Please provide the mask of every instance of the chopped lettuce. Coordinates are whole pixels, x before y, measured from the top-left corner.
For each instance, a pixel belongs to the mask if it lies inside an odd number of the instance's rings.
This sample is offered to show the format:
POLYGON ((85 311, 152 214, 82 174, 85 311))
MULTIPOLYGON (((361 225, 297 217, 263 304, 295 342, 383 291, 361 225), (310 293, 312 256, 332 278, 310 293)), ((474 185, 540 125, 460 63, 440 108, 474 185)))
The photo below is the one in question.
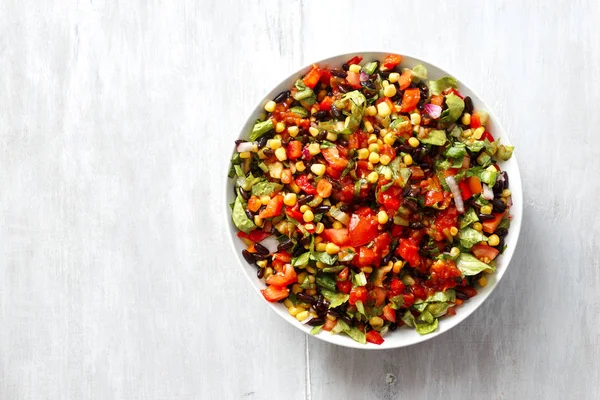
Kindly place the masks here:
POLYGON ((453 168, 461 168, 464 158, 467 153, 465 148, 465 144, 457 142, 450 147, 446 150, 445 155, 453 160, 452 165, 453 168))
POLYGON ((479 219, 473 207, 470 207, 465 213, 461 219, 460 224, 460 228, 461 230, 469 226, 474 223, 479 221, 479 219))
POLYGON ((310 252, 306 252, 301 255, 297 257, 294 257, 291 261, 292 266, 296 267, 297 266, 301 266, 308 265, 310 257, 310 252))
POLYGON ((346 134, 350 134, 360 127, 364 114, 366 107, 366 98, 360 91, 356 90, 345 94, 342 98, 342 102, 351 101, 351 115, 347 119, 344 127, 344 131, 339 133, 346 134))
POLYGON ((439 303, 434 303, 428 304, 427 308, 426 309, 433 317, 438 318, 446 314, 447 311, 450 306, 450 304, 445 302, 437 302, 439 303))
POLYGON ((239 176, 236 181, 237 186, 240 187, 246 191, 247 191, 251 190, 254 186, 255 185, 264 180, 264 178, 258 177, 254 177, 251 173, 246 177, 242 171, 242 176, 239 176))
POLYGON ((393 180, 395 181, 400 179, 402 181, 401 184, 402 187, 407 183, 410 178, 411 174, 411 170, 401 163, 401 157, 397 157, 389 163, 387 167, 391 169, 393 180))
POLYGON ((388 129, 393 130, 398 130, 398 129, 407 127, 410 123, 410 122, 406 117, 402 116, 399 117, 395 119, 389 124, 388 129))
POLYGON ((345 267, 345 265, 340 264, 336 266, 322 268, 321 271, 324 273, 337 273, 344 269, 345 267))
POLYGON ((339 293, 325 289, 322 288, 320 293, 324 295, 322 296, 330 302, 329 308, 335 308, 343 304, 349 299, 349 295, 345 294, 339 293))
POLYGON ((255 124, 249 137, 250 141, 255 141, 268 132, 274 129, 273 121, 269 118, 268 120, 260 122, 260 121, 255 124))
POLYGON ((417 323, 416 326, 416 330, 419 334, 424 335, 434 332, 438 327, 439 323, 438 324, 438 319, 434 319, 431 323, 417 323))
POLYGON ((337 260, 337 255, 331 255, 325 252, 318 252, 314 251, 316 252, 312 252, 310 257, 312 260, 321 262, 327 265, 334 265, 337 260))
POLYGON ((303 107, 300 106, 290 107, 289 111, 298 115, 303 118, 305 118, 309 116, 309 112, 303 107))
POLYGON ((367 282, 366 276, 365 276, 364 272, 361 271, 360 273, 354 275, 352 279, 354 285, 357 286, 366 286, 367 282))
POLYGON ((482 183, 486 183, 489 187, 493 187, 495 185, 497 177, 497 170, 492 166, 491 166, 486 169, 482 171, 479 177, 482 183))
POLYGON ((331 334, 345 333, 349 336, 354 340, 362 344, 366 344, 366 335, 357 328, 348 326, 342 319, 338 319, 335 327, 331 330, 331 334))
POLYGON ((479 261, 474 255, 466 253, 461 253, 457 260, 457 265, 458 269, 462 272, 463 276, 472 276, 477 274, 483 271, 493 271, 496 269, 492 266, 479 261))
POLYGON ((418 82, 426 80, 428 76, 427 69, 421 64, 419 64, 416 66, 411 70, 412 74, 412 81, 415 82, 419 83, 418 82))
POLYGON ((500 144, 497 151, 496 156, 499 160, 506 161, 511 158, 512 155, 514 150, 514 146, 509 146, 500 144))
POLYGON ((318 325, 316 326, 315 326, 310 330, 310 334, 313 335, 315 335, 319 333, 322 329, 324 325, 318 325))
POLYGON ((379 64, 377 61, 373 61, 375 62, 370 62, 365 65, 362 69, 366 74, 371 75, 375 72, 379 64))
POLYGON ((428 133, 427 137, 421 138, 420 139, 421 143, 429 144, 439 146, 443 146, 447 141, 446 132, 442 130, 432 130, 428 133))
POLYGON ((266 195, 270 195, 274 192, 282 190, 282 185, 272 182, 263 181, 255 183, 252 187, 252 194, 258 197, 266 195))
POLYGON ((318 286, 333 292, 337 291, 336 290, 336 281, 335 277, 331 274, 318 274, 316 278, 316 281, 318 286))
POLYGON ((437 95, 441 94, 445 90, 449 88, 458 88, 458 83, 453 77, 447 76, 434 81, 428 81, 429 90, 432 94, 437 95))
POLYGON ((236 227, 241 231, 245 233, 249 233, 251 231, 256 228, 256 226, 253 221, 249 219, 245 212, 245 206, 241 196, 238 196, 234 202, 234 206, 232 212, 232 219, 236 227))
POLYGON ((477 140, 467 145, 467 149, 472 152, 475 153, 476 153, 482 150, 485 146, 484 142, 480 140, 477 140))
POLYGON ((356 307, 358 312, 363 315, 367 315, 366 314, 363 302, 361 300, 357 300, 355 304, 356 307))
POLYGON ((299 91, 293 96, 295 100, 304 102, 310 105, 314 104, 316 101, 316 96, 312 89, 308 88, 301 79, 298 79, 295 84, 295 88, 299 91))
POLYGON ((428 325, 433 323, 434 319, 433 315, 428 311, 423 311, 419 316, 417 323, 418 325, 419 320, 422 321, 426 322, 427 324, 428 325))
POLYGON ((460 242, 461 246, 467 249, 471 249, 474 245, 486 240, 488 238, 480 232, 472 228, 468 228, 468 227, 460 230, 458 235, 460 242))
POLYGON ((412 327, 414 328, 416 324, 416 320, 415 318, 409 310, 406 310, 406 311, 402 317, 401 319, 407 326, 412 327))
POLYGON ((439 122, 445 124, 450 124, 456 121, 462 114, 465 107, 464 100, 452 93, 447 95, 445 101, 448 108, 442 112, 440 117, 439 122))

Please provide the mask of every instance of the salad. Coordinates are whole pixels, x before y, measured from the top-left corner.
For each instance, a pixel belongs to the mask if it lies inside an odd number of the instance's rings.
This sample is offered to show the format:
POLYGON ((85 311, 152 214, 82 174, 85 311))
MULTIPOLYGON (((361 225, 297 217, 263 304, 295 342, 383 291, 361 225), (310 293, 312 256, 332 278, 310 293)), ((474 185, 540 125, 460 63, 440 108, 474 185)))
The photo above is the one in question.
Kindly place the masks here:
POLYGON ((471 99, 461 94, 456 80, 449 76, 430 81, 425 66, 403 67, 401 55, 390 54, 382 60, 364 60, 358 55, 337 68, 315 65, 291 87, 264 104, 265 111, 245 140, 237 140, 229 175, 234 181, 235 200, 231 206, 233 223, 246 247, 242 257, 257 268, 257 278, 265 281, 264 298, 270 302, 282 302, 300 323, 312 326, 311 334, 329 330, 332 334, 344 333, 360 343, 382 344, 386 335, 404 325, 426 335, 438 329, 438 319, 454 315, 461 304, 477 294, 477 289, 487 285, 487 275, 496 271, 495 259, 505 249, 504 240, 510 224, 511 195, 508 176, 498 163, 510 159, 514 147, 501 144, 488 129, 488 113, 474 109, 471 99))

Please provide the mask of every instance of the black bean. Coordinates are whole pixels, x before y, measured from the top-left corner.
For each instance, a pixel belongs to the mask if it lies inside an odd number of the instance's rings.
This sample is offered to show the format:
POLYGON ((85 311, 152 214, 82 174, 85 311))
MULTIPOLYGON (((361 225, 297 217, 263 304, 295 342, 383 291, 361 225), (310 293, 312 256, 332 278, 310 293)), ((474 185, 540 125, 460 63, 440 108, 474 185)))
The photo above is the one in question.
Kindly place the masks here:
POLYGON ((361 86, 366 89, 369 90, 374 90, 376 89, 375 84, 370 80, 365 81, 361 82, 361 86))
POLYGON ((349 69, 349 64, 345 63, 342 65, 342 67, 344 71, 348 71, 349 69))
POLYGON ((265 147, 267 143, 268 139, 268 136, 266 135, 264 135, 260 137, 257 144, 258 148, 261 149, 265 147))
POLYGON ((353 89, 350 85, 346 85, 346 84, 340 83, 338 86, 338 90, 339 88, 340 92, 344 93, 344 94, 349 92, 353 90, 353 89))
POLYGON ((411 146, 407 144, 400 144, 396 146, 397 150, 407 153, 412 153, 414 150, 415 149, 411 146))
POLYGON ((498 199, 494 199, 493 201, 492 199, 493 210, 494 212, 499 213, 504 212, 506 209, 506 205, 502 200, 498 199))
POLYGON ((501 251, 503 251, 503 249, 505 245, 505 239, 503 238, 498 242, 500 243, 496 246, 495 247, 501 251))
POLYGON ((341 146, 346 147, 348 146, 348 142, 347 140, 343 138, 339 138, 338 140, 337 138, 337 143, 341 146))
POLYGON ((333 223, 327 218, 323 218, 321 221, 326 229, 329 229, 333 227, 333 223))
POLYGON ((396 330, 398 326, 397 323, 391 323, 389 326, 389 330, 393 332, 394 331, 396 330))
POLYGON ((310 194, 312 195, 307 195, 303 197, 298 200, 298 204, 302 205, 313 200, 314 199, 314 195, 310 194))
POLYGON ((424 228, 424 225, 422 223, 418 222, 413 222, 409 224, 409 228, 415 230, 419 230, 424 228))
POLYGON ((311 304, 311 305, 316 303, 316 299, 312 296, 302 292, 300 292, 296 294, 297 299, 305 303, 311 304))
POLYGON ((240 195, 247 201, 250 197, 251 196, 250 192, 247 191, 240 187, 239 190, 240 195))
POLYGON ((353 325, 353 321, 348 315, 344 314, 341 314, 339 318, 345 322, 347 324, 351 326, 353 325))
POLYGON ((472 100, 469 96, 466 96, 464 99, 465 106, 464 111, 465 112, 470 114, 473 112, 474 108, 472 100))
POLYGON ((464 301, 469 299, 469 297, 465 294, 462 292, 458 290, 455 291, 456 298, 457 298, 464 301))
POLYGON ((347 72, 343 70, 336 69, 332 69, 330 72, 332 73, 330 74, 336 77, 343 78, 345 79, 347 76, 347 72))
POLYGON ((493 192, 496 197, 500 197, 502 193, 503 189, 503 182, 497 181, 493 187, 493 192))
POLYGON ((242 254, 245 259, 248 263, 252 264, 256 262, 256 259, 254 255, 245 249, 242 252, 242 254))
POLYGON ((235 141, 236 146, 242 143, 245 143, 246 141, 247 140, 242 140, 240 139, 235 141))
POLYGON ((345 118, 344 116, 337 107, 334 106, 336 105, 332 105, 330 111, 331 116, 336 119, 340 120, 345 118))
POLYGON ((509 181, 508 174, 504 171, 500 174, 502 175, 504 179, 503 184, 504 189, 510 188, 509 187, 509 181))
POLYGON ((406 185, 403 189, 402 193, 402 197, 407 197, 411 190, 411 186, 410 185, 406 185))
POLYGON ((270 254, 262 254, 258 252, 253 254, 256 259, 259 260, 265 260, 270 258, 270 254))
POLYGON ((271 149, 268 148, 263 150, 263 154, 267 157, 270 157, 274 155, 274 151, 271 149))
POLYGON ((245 212, 246 216, 251 220, 255 219, 253 214, 250 210, 246 209, 245 212))
POLYGON ((382 260, 382 265, 387 265, 391 260, 393 256, 393 252, 391 250, 382 260))
POLYGON ((328 112, 323 110, 319 110, 321 111, 318 111, 311 115, 314 117, 318 120, 321 120, 327 117, 328 116, 328 112))
POLYGON ((478 216, 480 220, 485 221, 494 219, 496 217, 492 214, 485 214, 479 213, 478 216))
POLYGON ((314 318, 307 322, 308 325, 313 326, 323 325, 325 322, 325 318, 314 318))
POLYGON ((418 205, 416 201, 412 199, 404 199, 403 204, 403 205, 411 210, 411 211, 416 212, 418 211, 418 205))
POLYGON ((332 316, 338 318, 340 317, 340 313, 337 311, 333 309, 329 309, 327 313, 332 316))
POLYGON ((344 203, 339 207, 340 211, 341 211, 346 213, 350 211, 350 206, 348 204, 344 203))
POLYGON ((508 233, 508 230, 506 229, 500 229, 495 232, 496 236, 497 234, 500 238, 504 238, 508 233))
POLYGON ((386 70, 388 71, 380 71, 380 74, 382 78, 387 79, 392 71, 386 70))
POLYGON ((305 133, 301 135, 300 136, 300 141, 304 144, 306 144, 310 142, 310 137, 311 137, 309 133, 305 133))
POLYGON ((278 246, 278 251, 282 251, 290 249, 294 244, 290 239, 286 237, 278 246))
POLYGON ((258 279, 262 279, 264 277, 265 269, 266 268, 259 268, 257 271, 257 277, 258 279))
POLYGON ((373 134, 377 135, 378 137, 380 133, 380 129, 376 128, 375 128, 373 132, 373 134))
POLYGON ((319 132, 317 136, 317 139, 322 141, 326 139, 327 135, 327 131, 323 130, 319 132))
POLYGON ((322 206, 315 207, 313 210, 314 214, 321 214, 326 213, 329 211, 330 207, 325 205, 320 205, 322 206))
POLYGON ((294 249, 292 255, 295 257, 297 257, 301 255, 306 252, 306 249, 301 245, 297 245, 294 249))
POLYGON ((275 97, 273 101, 277 103, 280 103, 287 99, 290 95, 290 90, 287 90, 282 92, 275 97))
POLYGON ((270 253, 269 249, 268 249, 263 245, 260 243, 255 243, 255 248, 259 254, 264 255, 269 255, 270 253))

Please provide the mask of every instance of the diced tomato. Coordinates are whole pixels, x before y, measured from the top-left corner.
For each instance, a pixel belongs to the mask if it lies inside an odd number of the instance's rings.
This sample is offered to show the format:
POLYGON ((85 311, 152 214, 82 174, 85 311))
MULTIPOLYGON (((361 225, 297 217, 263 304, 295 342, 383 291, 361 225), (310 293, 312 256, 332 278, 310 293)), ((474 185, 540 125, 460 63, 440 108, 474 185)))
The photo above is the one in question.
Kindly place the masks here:
POLYGON ((469 286, 457 286, 456 289, 457 290, 463 293, 469 297, 469 298, 474 297, 477 293, 477 292, 473 287, 469 286))
POLYGON ((412 79, 412 74, 411 70, 408 69, 403 72, 399 78, 398 82, 399 88, 400 90, 404 90, 410 86, 412 79))
POLYGON ((415 109, 419 102, 420 98, 420 91, 417 87, 412 89, 405 89, 403 97, 401 107, 401 112, 409 112, 415 109))
POLYGON ((379 258, 377 253, 371 249, 363 246, 359 248, 358 253, 353 259, 352 261, 354 265, 360 268, 370 266, 374 266, 379 258))
POLYGON ((434 239, 440 241, 446 238, 444 231, 453 227, 457 227, 458 221, 458 213, 457 209, 453 205, 439 212, 436 216, 435 221, 435 225, 436 233, 434 239))
POLYGON ((255 230, 246 235, 244 232, 238 232, 237 236, 241 238, 245 238, 255 243, 261 242, 263 240, 267 237, 271 235, 261 230, 255 230))
MULTIPOLYGON (((456 307, 449 307, 446 312, 445 316, 448 317, 456 315, 456 307)), ((462 300, 458 299, 457 298, 455 303, 457 307, 462 304, 462 300), (460 304, 459 303, 460 300, 460 304)))
POLYGON ((473 129, 477 128, 481 126, 486 126, 489 117, 487 113, 483 111, 476 111, 471 115, 471 119, 470 126, 473 129))
POLYGON ((292 255, 285 251, 281 251, 274 254, 274 258, 285 263, 287 263, 291 262, 292 256, 292 255))
POLYGON ((393 211, 395 212, 400 206, 402 199, 402 189, 396 186, 391 186, 385 191, 379 191, 377 201, 387 209, 385 210, 393 211))
POLYGON ((402 56, 394 54, 390 54, 385 57, 385 58, 383 62, 383 66, 388 69, 393 69, 396 65, 400 64, 402 60, 402 56))
POLYGON ((285 264, 283 273, 279 273, 269 276, 266 281, 266 284, 280 287, 284 287, 293 283, 297 282, 297 275, 294 268, 289 264, 285 264))
POLYGON ((373 240, 378 235, 378 224, 376 216, 370 208, 366 207, 360 209, 351 216, 349 225, 350 245, 356 247, 364 245, 373 240))
POLYGON ((362 62, 363 57, 359 56, 356 56, 349 60, 348 60, 346 64, 350 65, 355 64, 360 64, 361 60, 362 62))
POLYGON ((407 308, 411 307, 414 303, 415 302, 415 298, 413 294, 411 293, 407 293, 402 295, 403 299, 403 308, 407 308))
POLYGON ((444 101, 444 96, 440 95, 435 95, 430 98, 430 103, 434 105, 442 106, 444 101))
POLYGON ((304 76, 302 80, 305 85, 310 88, 313 89, 319 81, 321 76, 321 71, 319 67, 315 64, 313 64, 313 68, 304 76))
POLYGON ((331 195, 332 191, 332 185, 327 179, 323 178, 321 179, 320 179, 317 185, 317 189, 316 189, 319 196, 323 198, 327 198, 331 195))
POLYGON ((487 220, 482 222, 483 230, 484 232, 492 234, 496 229, 500 223, 505 213, 495 213, 494 215, 494 219, 490 220, 487 220))
POLYGON ((369 301, 373 303, 374 305, 378 307, 382 305, 385 301, 387 295, 387 291, 383 288, 379 287, 374 287, 373 289, 369 291, 368 296, 369 301))
POLYGON ((284 169, 281 174, 281 178, 280 179, 283 184, 289 184, 293 182, 293 175, 290 169, 284 169))
POLYGON ((431 282, 437 291, 443 291, 449 288, 456 286, 457 282, 456 278, 461 278, 461 272, 453 261, 449 260, 446 261, 442 260, 436 260, 430 268, 431 282))
POLYGON ((353 200, 354 196, 354 183, 351 179, 347 177, 349 179, 342 179, 342 186, 341 190, 337 190, 332 193, 332 197, 336 200, 345 203, 349 203, 353 200))
POLYGON ((396 237, 395 238, 399 237, 403 234, 404 230, 404 227, 400 225, 395 225, 395 223, 392 227, 391 233, 392 237, 396 237))
POLYGON ((355 305, 357 301, 361 301, 361 302, 365 303, 367 299, 367 289, 364 287, 355 287, 351 289, 349 299, 348 301, 350 305, 355 305))
POLYGON ((250 198, 248 201, 248 207, 247 205, 248 210, 252 211, 253 212, 257 212, 260 208, 262 205, 262 203, 258 197, 253 195, 250 198))
POLYGON ((341 228, 337 229, 331 228, 333 229, 324 229, 322 233, 321 232, 321 236, 325 241, 332 242, 339 246, 345 246, 349 244, 350 240, 349 234, 347 228, 341 228))
POLYGON ((368 144, 368 134, 365 132, 361 130, 357 130, 352 134, 348 136, 348 148, 351 149, 365 148, 368 144))
POLYGON ((390 234, 386 232, 381 233, 375 238, 372 250, 380 256, 384 256, 388 254, 390 245, 392 240, 390 234))
POLYGON ((329 69, 321 69, 321 72, 320 81, 324 86, 328 86, 330 85, 331 73, 329 69))
POLYGON ((345 158, 340 156, 339 150, 335 147, 329 147, 331 148, 322 149, 321 152, 327 163, 336 169, 343 171, 348 164, 348 160, 345 158))
POLYGON ((425 198, 424 205, 428 207, 430 207, 443 200, 444 198, 443 193, 441 192, 431 190, 426 193, 425 198))
POLYGON ((481 182, 479 178, 475 176, 470 177, 466 178, 466 181, 472 194, 481 194, 483 190, 481 182))
POLYGON ((269 218, 274 217, 280 215, 283 207, 283 195, 279 194, 274 197, 270 199, 268 204, 267 204, 265 209, 258 214, 262 218, 269 218))
POLYGON ((425 177, 424 171, 423 171, 421 167, 417 166, 412 166, 412 164, 409 168, 411 171, 411 179, 417 180, 422 179, 425 177))
POLYGON ((468 199, 472 196, 472 193, 468 184, 465 180, 463 180, 458 183, 459 188, 461 192, 461 196, 463 200, 467 200, 468 199))
POLYGON ((427 293, 426 289, 422 286, 418 284, 414 284, 416 285, 410 286, 410 290, 416 299, 426 299, 427 297, 427 293))
POLYGON ((352 288, 352 284, 350 281, 346 280, 347 281, 340 281, 336 282, 336 286, 339 292, 346 294, 350 293, 350 292, 352 288))
POLYGON ((412 239, 400 239, 398 247, 396 251, 397 255, 401 256, 405 260, 413 267, 419 266, 421 262, 421 258, 418 252, 418 244, 412 239))
POLYGON ((493 247, 486 245, 482 244, 478 244, 473 246, 471 250, 475 256, 481 261, 486 263, 494 259, 499 254, 499 250, 493 247))
POLYGON ((326 96, 321 102, 319 105, 319 109, 322 111, 328 111, 330 110, 333 103, 333 97, 329 96, 326 96))
POLYGON ((343 170, 340 170, 335 168, 328 164, 327 166, 326 164, 326 169, 325 174, 330 177, 334 179, 339 179, 341 176, 343 172, 343 170))
POLYGON ((388 155, 392 161, 396 156, 396 150, 392 147, 387 144, 384 144, 380 146, 380 150, 379 151, 380 155, 388 155))
POLYGON ((444 92, 445 94, 449 94, 451 93, 461 98, 462 99, 464 99, 464 97, 459 91, 454 88, 449 88, 445 91, 444 92))
POLYGON ((388 292, 388 295, 390 298, 401 294, 404 290, 405 286, 403 282, 399 279, 398 278, 394 278, 390 284, 390 288, 388 292))
POLYGON ((396 310, 391 307, 390 305, 386 305, 383 309, 383 316, 387 321, 392 322, 396 322, 396 310))
POLYGON ((335 320, 326 319, 323 328, 324 331, 331 331, 337 324, 337 319, 335 320))
POLYGON ((286 287, 271 286, 267 286, 267 288, 261 291, 265 299, 270 302, 276 302, 283 299, 287 298, 289 294, 289 289, 286 287))
POLYGON ((290 141, 287 147, 287 158, 290 160, 295 160, 301 157, 302 155, 303 143, 297 140, 293 140, 291 141, 290 141))
POLYGON ((346 267, 344 269, 337 274, 337 279, 341 281, 345 281, 348 279, 349 273, 349 269, 350 268, 346 267))
POLYGON ((308 177, 306 175, 302 175, 297 178, 296 179, 296 183, 306 194, 311 195, 311 194, 316 196, 317 192, 314 186, 308 181, 308 177))
POLYGON ((490 132, 484 131, 483 136, 482 134, 481 140, 485 140, 487 139, 490 143, 494 142, 494 139, 490 132))
POLYGON ((296 205, 292 207, 286 206, 285 208, 285 212, 289 217, 294 219, 298 221, 302 221, 303 215, 304 214, 299 211, 299 206, 297 203, 296 205))
POLYGON ((367 342, 379 345, 383 343, 384 339, 383 338, 379 332, 375 330, 372 330, 366 333, 366 340, 367 342))
POLYGON ((351 87, 355 89, 359 89, 361 88, 360 79, 360 74, 356 72, 348 71, 347 74, 346 80, 351 87))

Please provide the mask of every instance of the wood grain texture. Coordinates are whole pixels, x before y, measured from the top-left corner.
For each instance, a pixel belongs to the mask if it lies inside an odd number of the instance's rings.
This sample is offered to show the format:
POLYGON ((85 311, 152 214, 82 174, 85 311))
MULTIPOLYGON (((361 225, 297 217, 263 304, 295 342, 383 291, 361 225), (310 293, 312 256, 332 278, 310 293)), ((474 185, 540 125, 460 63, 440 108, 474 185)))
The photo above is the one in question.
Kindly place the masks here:
POLYGON ((0 378, 0 399, 405 399, 527 399, 540 398, 597 399, 600 395, 600 260, 596 238, 600 230, 600 213, 593 200, 599 197, 600 146, 598 105, 600 80, 600 9, 596 1, 380 1, 376 6, 357 1, 130 1, 28 2, 0 1, 0 378), (339 348, 305 336, 268 310, 247 283, 229 249, 220 204, 227 155, 246 116, 267 90, 294 69, 332 53, 385 49, 417 55, 452 71, 486 99, 508 131, 520 163, 526 202, 521 240, 509 271, 489 301, 464 323, 438 339, 397 351, 371 353, 339 348))

